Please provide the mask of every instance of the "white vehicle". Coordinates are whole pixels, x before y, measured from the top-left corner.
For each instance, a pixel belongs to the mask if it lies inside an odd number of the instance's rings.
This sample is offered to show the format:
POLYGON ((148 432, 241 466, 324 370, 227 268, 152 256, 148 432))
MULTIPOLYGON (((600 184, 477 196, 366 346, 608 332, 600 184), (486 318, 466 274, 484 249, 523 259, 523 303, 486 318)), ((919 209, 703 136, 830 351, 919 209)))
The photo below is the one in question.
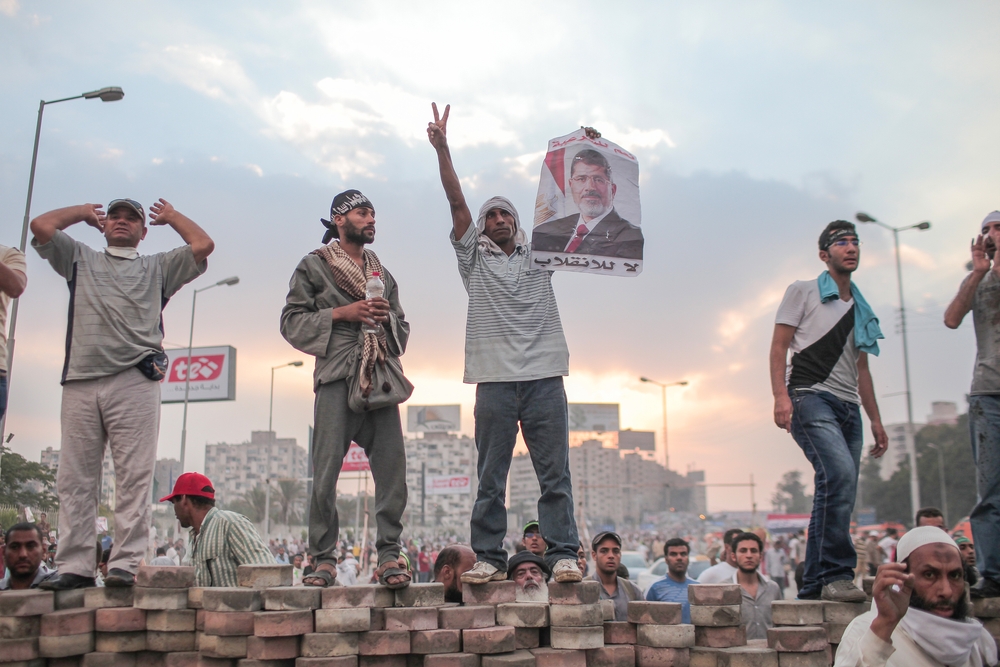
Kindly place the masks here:
POLYGON ((622 551, 621 556, 621 564, 625 565, 629 572, 629 580, 633 582, 637 582, 640 576, 647 572, 649 565, 640 552, 636 551, 622 551))

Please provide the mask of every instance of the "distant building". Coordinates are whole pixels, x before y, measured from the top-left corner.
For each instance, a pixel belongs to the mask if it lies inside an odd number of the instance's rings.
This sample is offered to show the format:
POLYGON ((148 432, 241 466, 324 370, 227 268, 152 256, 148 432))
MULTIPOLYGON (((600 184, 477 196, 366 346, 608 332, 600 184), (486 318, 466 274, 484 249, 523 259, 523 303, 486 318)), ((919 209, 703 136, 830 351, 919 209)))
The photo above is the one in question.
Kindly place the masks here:
POLYGON ((205 473, 212 481, 216 490, 216 500, 223 505, 232 502, 267 479, 278 480, 294 479, 301 480, 307 477, 307 451, 298 445, 295 438, 277 438, 274 431, 252 431, 250 441, 237 444, 218 443, 206 446, 205 461, 205 473))
POLYGON ((941 401, 936 401, 931 403, 931 413, 927 418, 928 425, 957 425, 959 416, 957 404, 953 402, 941 401))
MULTIPOLYGON (((885 455, 879 459, 879 476, 884 480, 890 479, 902 462, 908 460, 908 452, 906 442, 907 423, 884 425, 888 438, 888 449, 885 455)), ((913 427, 914 437, 926 424, 914 423, 913 427)))
POLYGON ((404 525, 420 525, 458 528, 467 531, 478 487, 477 467, 477 451, 474 439, 446 432, 424 432, 420 438, 407 438, 405 442, 407 469, 408 502, 404 518, 404 525))
POLYGON ((40 463, 49 468, 54 472, 58 470, 61 450, 49 446, 41 452, 41 456, 40 463))

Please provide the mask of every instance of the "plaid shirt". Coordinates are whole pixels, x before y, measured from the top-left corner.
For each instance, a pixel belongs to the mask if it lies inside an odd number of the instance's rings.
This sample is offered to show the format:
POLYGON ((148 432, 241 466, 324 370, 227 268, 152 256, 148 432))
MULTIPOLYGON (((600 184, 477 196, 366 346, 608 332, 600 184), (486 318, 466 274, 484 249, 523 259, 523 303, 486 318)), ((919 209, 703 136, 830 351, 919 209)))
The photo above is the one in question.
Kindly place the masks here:
POLYGON ((191 561, 196 569, 196 582, 198 587, 237 587, 237 566, 252 564, 275 564, 275 559, 258 534, 253 524, 245 517, 237 513, 213 508, 206 515, 198 533, 192 532, 192 552, 191 561))

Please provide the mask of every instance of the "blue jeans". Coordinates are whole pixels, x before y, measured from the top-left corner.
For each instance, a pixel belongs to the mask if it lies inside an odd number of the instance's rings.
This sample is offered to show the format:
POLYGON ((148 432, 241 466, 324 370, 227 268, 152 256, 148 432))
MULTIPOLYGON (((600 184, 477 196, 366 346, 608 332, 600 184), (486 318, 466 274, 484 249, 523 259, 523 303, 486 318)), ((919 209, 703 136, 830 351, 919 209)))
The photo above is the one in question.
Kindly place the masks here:
POLYGON ((505 572, 507 565, 507 552, 502 548, 508 525, 505 501, 506 486, 519 424, 539 482, 541 494, 538 504, 538 518, 541 532, 547 543, 545 558, 550 567, 563 558, 576 560, 579 541, 575 520, 568 452, 568 410, 562 376, 531 381, 478 383, 476 392, 475 434, 478 451, 479 488, 471 519, 471 546, 479 559, 505 572))
POLYGON ((1000 584, 1000 395, 974 395, 969 398, 970 426, 973 454, 977 469, 977 483, 978 503, 969 515, 975 543, 977 565, 983 577, 1000 584))
POLYGON ((857 557, 850 534, 850 522, 855 503, 863 442, 863 436, 860 407, 856 404, 843 401, 828 392, 797 389, 789 389, 793 407, 791 434, 814 468, 814 502, 808 530, 803 586, 797 595, 801 599, 818 599, 824 585, 840 580, 853 580, 857 557))

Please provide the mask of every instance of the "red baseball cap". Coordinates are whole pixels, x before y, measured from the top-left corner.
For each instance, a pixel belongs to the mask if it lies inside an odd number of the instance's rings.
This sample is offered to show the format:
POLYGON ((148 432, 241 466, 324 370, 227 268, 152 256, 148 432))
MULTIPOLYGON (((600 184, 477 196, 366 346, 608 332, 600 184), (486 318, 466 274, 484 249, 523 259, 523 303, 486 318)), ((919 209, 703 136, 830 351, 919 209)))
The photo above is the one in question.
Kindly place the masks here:
POLYGON ((161 498, 159 502, 171 501, 176 497, 185 495, 194 496, 199 496, 211 499, 215 498, 215 490, 210 479, 206 476, 202 474, 194 472, 189 472, 181 474, 177 479, 174 486, 173 493, 165 497, 161 498))

